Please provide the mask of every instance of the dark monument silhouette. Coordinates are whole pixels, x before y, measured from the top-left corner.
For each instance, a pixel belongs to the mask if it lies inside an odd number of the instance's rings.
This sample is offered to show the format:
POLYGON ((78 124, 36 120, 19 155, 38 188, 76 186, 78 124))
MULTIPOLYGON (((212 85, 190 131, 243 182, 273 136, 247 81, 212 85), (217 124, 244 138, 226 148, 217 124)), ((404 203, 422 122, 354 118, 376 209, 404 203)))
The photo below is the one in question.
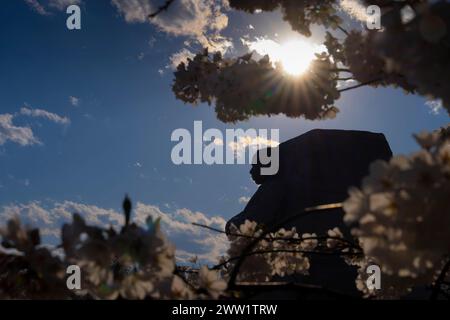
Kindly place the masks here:
MULTIPOLYGON (((352 186, 359 187, 363 178, 368 174, 370 164, 377 159, 390 160, 392 153, 384 134, 361 131, 333 130, 324 130, 316 129, 280 144, 279 149, 279 170, 277 174, 272 176, 260 176, 260 163, 253 165, 250 172, 254 181, 260 186, 248 203, 243 211, 231 219, 227 224, 227 232, 231 224, 240 225, 247 219, 268 226, 275 226, 290 216, 300 213, 303 209, 319 205, 343 202, 348 196, 348 189, 352 186)), ((296 277, 300 282, 324 285, 330 288, 338 288, 342 291, 350 293, 357 293, 354 283, 356 271, 343 262, 340 257, 318 256, 310 257, 311 265, 309 277, 296 277)), ((319 235, 326 235, 327 231, 338 226, 346 238, 350 238, 349 228, 343 222, 343 209, 334 209, 309 214, 283 227, 288 228, 295 227, 299 233, 315 233, 319 235)))

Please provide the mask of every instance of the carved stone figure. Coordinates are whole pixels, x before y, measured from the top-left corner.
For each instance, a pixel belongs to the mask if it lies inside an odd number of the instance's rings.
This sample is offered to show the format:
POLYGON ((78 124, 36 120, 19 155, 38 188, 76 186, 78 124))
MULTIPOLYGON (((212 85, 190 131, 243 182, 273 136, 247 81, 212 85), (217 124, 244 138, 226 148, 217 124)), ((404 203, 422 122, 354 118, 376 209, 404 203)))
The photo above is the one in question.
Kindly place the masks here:
MULTIPOLYGON (((347 198, 349 186, 360 186, 362 179, 368 174, 370 164, 377 159, 389 160, 392 155, 389 145, 383 134, 360 131, 330 130, 313 130, 283 143, 278 146, 280 163, 278 173, 273 176, 263 176, 259 174, 260 164, 253 165, 250 172, 254 181, 260 186, 243 211, 231 219, 226 226, 228 231, 231 223, 239 225, 246 220, 255 221, 265 226, 275 226, 290 216, 297 214, 306 208, 324 204, 337 203, 341 202, 347 198)), ((311 258, 310 276, 306 281, 325 285, 332 287, 338 285, 341 289, 346 279, 349 290, 353 291, 355 274, 348 275, 349 267, 339 258, 318 256, 311 258)), ((327 231, 338 226, 346 238, 350 238, 349 228, 343 222, 343 209, 334 209, 319 212, 315 212, 283 226, 284 228, 296 227, 299 234, 306 233, 315 233, 319 235, 326 235, 327 231)))

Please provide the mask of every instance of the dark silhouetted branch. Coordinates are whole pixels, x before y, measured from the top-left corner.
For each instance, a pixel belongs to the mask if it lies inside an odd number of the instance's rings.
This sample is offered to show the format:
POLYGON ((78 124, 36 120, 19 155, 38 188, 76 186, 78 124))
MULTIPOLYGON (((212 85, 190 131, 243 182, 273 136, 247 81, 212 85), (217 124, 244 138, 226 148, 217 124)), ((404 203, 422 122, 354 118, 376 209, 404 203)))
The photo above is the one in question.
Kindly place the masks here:
POLYGON ((259 283, 239 282, 235 285, 235 289, 243 292, 254 291, 259 292, 266 291, 273 292, 273 290, 281 289, 282 290, 294 290, 298 292, 303 292, 308 293, 315 292, 328 295, 335 298, 340 299, 361 299, 361 297, 352 295, 325 287, 311 284, 307 284, 287 282, 267 282, 259 283))
POLYGON ((255 255, 261 255, 273 253, 291 253, 296 254, 296 253, 308 255, 314 255, 337 256, 358 256, 362 255, 362 252, 354 252, 332 251, 320 251, 306 250, 284 249, 279 249, 275 250, 259 250, 253 251, 245 255, 241 255, 234 257, 228 259, 219 264, 215 265, 212 269, 218 270, 230 262, 244 258, 255 255))
POLYGON ((292 216, 285 219, 279 223, 263 231, 259 237, 255 239, 243 250, 242 255, 238 260, 231 273, 228 285, 229 289, 234 287, 239 271, 247 255, 251 253, 254 247, 270 233, 275 232, 284 226, 294 221, 309 215, 315 212, 320 211, 331 210, 344 207, 342 203, 335 203, 331 204, 321 205, 304 209, 303 211, 297 214, 292 216))
POLYGON ((344 34, 348 36, 349 35, 348 31, 343 28, 344 27, 338 26, 338 29, 342 31, 344 34))
POLYGON ((357 85, 342 89, 338 90, 339 92, 343 92, 358 88, 375 83, 381 81, 382 79, 378 78, 380 79, 375 79, 361 83, 357 85))
POLYGON ((336 78, 336 80, 343 81, 351 80, 355 80, 355 78, 351 77, 347 77, 339 78, 340 77, 336 78))
POLYGON ((438 298, 439 294, 444 294, 448 299, 448 297, 443 291, 441 288, 442 285, 446 279, 447 274, 450 272, 450 258, 449 258, 435 282, 433 286, 432 291, 430 298, 430 300, 435 300, 438 298))
POLYGON ((151 19, 155 17, 164 11, 167 11, 172 4, 175 0, 166 0, 165 4, 161 6, 153 13, 149 14, 148 18, 149 17, 151 19))
MULTIPOLYGON (((324 236, 311 236, 307 237, 297 238, 275 237, 268 237, 263 240, 270 241, 282 241, 294 243, 299 243, 310 240, 319 240, 317 241, 326 240, 333 240, 340 241, 346 244, 355 249, 361 249, 358 245, 349 240, 340 237, 324 236)), ((243 234, 233 233, 228 233, 220 229, 201 224, 197 223, 192 223, 192 225, 207 229, 208 230, 224 234, 231 236, 252 239, 257 239, 257 237, 243 234)))

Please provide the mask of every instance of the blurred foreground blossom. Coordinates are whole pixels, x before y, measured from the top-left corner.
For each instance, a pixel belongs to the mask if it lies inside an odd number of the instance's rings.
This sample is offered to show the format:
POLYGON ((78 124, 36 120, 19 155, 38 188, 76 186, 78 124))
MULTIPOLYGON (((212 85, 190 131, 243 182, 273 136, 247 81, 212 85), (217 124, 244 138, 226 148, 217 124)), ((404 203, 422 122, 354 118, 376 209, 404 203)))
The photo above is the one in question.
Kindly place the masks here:
POLYGON ((159 296, 158 288, 161 282, 171 276, 175 267, 174 254, 176 249, 167 242, 160 230, 158 221, 153 221, 150 217, 147 221, 147 229, 140 228, 133 223, 119 233, 112 229, 106 230, 95 227, 87 226, 81 216, 75 214, 72 224, 64 224, 62 233, 63 247, 66 253, 66 258, 70 263, 78 265, 82 268, 84 276, 83 288, 88 288, 89 292, 97 298, 116 299, 119 295, 128 299, 142 299, 147 296, 159 296))
POLYGON ((18 218, 10 220, 5 228, 0 229, 0 233, 2 240, 0 254, 0 298, 5 299, 65 299, 71 296, 70 292, 67 288, 65 279, 66 273, 65 265, 62 260, 45 247, 41 246, 40 233, 38 229, 29 229, 24 227, 18 218))
POLYGON ((226 282, 222 279, 220 279, 217 271, 209 270, 206 266, 202 266, 199 271, 199 287, 206 289, 211 296, 216 299, 224 292, 227 287, 226 282))
MULTIPOLYGON (((447 129, 430 133, 423 133, 416 135, 416 139, 423 149, 409 156, 396 156, 388 162, 378 161, 371 165, 369 176, 363 180, 361 189, 354 188, 350 190, 350 196, 344 204, 346 222, 353 225, 352 234, 357 237, 367 259, 359 262, 361 269, 359 280, 369 261, 380 266, 383 273, 383 290, 375 292, 385 297, 396 297, 406 294, 412 286, 425 286, 431 284, 443 266, 443 261, 450 252, 450 234, 447 229, 450 224, 450 141, 446 135, 447 129)), ((365 285, 357 284, 362 289, 365 285)))
MULTIPOLYGON (((308 258, 301 252, 314 250, 318 242, 315 238, 316 234, 305 234, 301 237, 293 227, 291 230, 281 229, 262 238, 253 248, 250 255, 246 256, 242 265, 237 279, 240 281, 255 282, 262 281, 268 281, 274 276, 281 276, 290 275, 296 273, 307 274, 310 266, 308 258), (302 238, 306 239, 303 242, 302 238)), ((229 238, 231 242, 227 258, 232 260, 227 268, 232 269, 237 261, 233 258, 239 257, 251 242, 262 235, 263 231, 256 222, 246 220, 239 228, 233 225, 231 226, 229 238)))
POLYGON ((283 73, 281 66, 273 65, 268 56, 266 56, 259 60, 254 60, 250 54, 234 59, 223 58, 219 51, 211 56, 206 50, 186 62, 180 63, 175 74, 175 81, 172 88, 176 98, 186 103, 196 104, 201 103, 215 104, 215 109, 218 119, 224 122, 233 122, 246 120, 255 115, 269 115, 284 114, 290 117, 303 117, 309 120, 334 118, 339 110, 333 105, 340 95, 337 89, 337 66, 326 54, 317 55, 311 66, 304 76, 296 78, 283 73))
POLYGON ((72 222, 64 225, 61 232, 63 253, 58 256, 48 249, 41 246, 39 229, 25 229, 18 218, 10 220, 5 228, 1 229, 2 244, 0 248, 0 298, 21 299, 67 299, 72 298, 105 299, 217 299, 226 290, 226 283, 218 277, 217 271, 210 271, 204 265, 196 275, 185 279, 177 273, 175 262, 175 247, 169 243, 160 228, 159 219, 147 218, 145 229, 129 222, 131 213, 131 202, 127 197, 124 203, 125 225, 119 230, 88 225, 80 215, 74 213, 72 222), (66 268, 70 265, 78 265, 81 270, 81 290, 69 291, 66 285, 66 268))

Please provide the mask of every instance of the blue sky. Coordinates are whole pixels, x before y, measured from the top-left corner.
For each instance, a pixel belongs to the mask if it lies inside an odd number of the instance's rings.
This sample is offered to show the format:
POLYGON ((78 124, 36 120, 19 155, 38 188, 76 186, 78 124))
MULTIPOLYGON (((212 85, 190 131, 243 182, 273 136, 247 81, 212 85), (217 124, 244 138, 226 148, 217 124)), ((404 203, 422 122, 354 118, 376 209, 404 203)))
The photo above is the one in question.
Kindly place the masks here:
MULTIPOLYGON (((45 14, 35 11, 25 0, 3 1, 0 16, 0 115, 10 114, 14 127, 29 128, 40 142, 25 146, 10 140, 0 141, 0 216, 7 217, 12 211, 23 215, 32 223, 42 224, 42 213, 34 220, 30 212, 39 208, 47 212, 50 218, 58 222, 64 221, 55 208, 75 208, 107 218, 110 209, 120 212, 120 203, 125 193, 129 193, 135 203, 139 202, 143 211, 156 212, 189 223, 190 219, 220 217, 227 219, 241 211, 244 205, 239 199, 251 196, 256 189, 248 174, 249 166, 175 166, 169 157, 174 143, 169 139, 173 130, 179 128, 193 129, 193 120, 203 120, 203 128, 279 128, 282 142, 314 128, 358 129, 384 133, 395 153, 408 153, 417 149, 411 135, 415 132, 433 129, 448 123, 448 116, 442 109, 436 116, 425 104, 426 98, 405 94, 400 90, 363 88, 344 93, 336 105, 342 110, 335 120, 316 122, 284 117, 260 117, 232 125, 224 124, 217 120, 213 109, 205 105, 193 107, 176 100, 171 90, 173 76, 170 67, 170 56, 186 47, 186 40, 194 41, 192 37, 167 33, 148 23, 131 23, 108 1, 82 1, 82 30, 70 31, 65 26, 67 14, 41 1, 42 8, 48 8, 45 14), (41 115, 27 115, 20 111, 24 106, 30 110, 40 109, 71 120, 66 123, 41 115), (74 104, 70 97, 75 97, 79 103, 74 104)), ((288 39, 295 35, 277 13, 254 15, 227 11, 228 25, 221 33, 233 39, 232 54, 244 53, 238 38, 246 34, 251 38, 263 36, 288 39)), ((184 250, 189 251, 200 242, 184 245, 182 239, 192 230, 186 226, 185 230, 168 231, 184 250)), ((220 243, 212 247, 218 250, 222 248, 220 243)), ((198 239, 205 236, 197 232, 198 239)))

